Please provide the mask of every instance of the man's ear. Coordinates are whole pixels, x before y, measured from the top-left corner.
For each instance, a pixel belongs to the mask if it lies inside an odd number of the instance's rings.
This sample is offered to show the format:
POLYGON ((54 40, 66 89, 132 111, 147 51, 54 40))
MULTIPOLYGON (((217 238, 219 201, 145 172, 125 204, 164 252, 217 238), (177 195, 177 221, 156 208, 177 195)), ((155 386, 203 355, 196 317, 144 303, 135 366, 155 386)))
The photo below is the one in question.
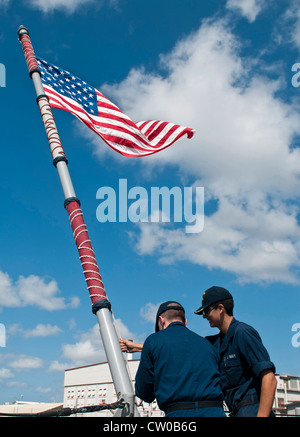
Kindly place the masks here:
POLYGON ((185 327, 187 324, 187 319, 185 319, 185 323, 184 321, 185 327))
POLYGON ((218 307, 220 311, 220 313, 225 313, 225 308, 223 304, 219 304, 218 307))
POLYGON ((165 325, 165 321, 164 317, 160 316, 159 317, 159 318, 162 329, 164 329, 165 325))

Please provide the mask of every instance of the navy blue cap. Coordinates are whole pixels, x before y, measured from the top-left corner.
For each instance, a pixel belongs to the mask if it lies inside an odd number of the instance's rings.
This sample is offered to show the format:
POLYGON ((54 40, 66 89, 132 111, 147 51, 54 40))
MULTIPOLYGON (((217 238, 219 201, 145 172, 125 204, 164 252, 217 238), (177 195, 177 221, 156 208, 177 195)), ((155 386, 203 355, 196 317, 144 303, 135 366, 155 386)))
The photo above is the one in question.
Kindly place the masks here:
POLYGON ((184 313, 185 311, 181 304, 177 302, 173 301, 168 301, 163 303, 159 306, 159 307, 157 311, 156 318, 155 328, 155 332, 157 332, 159 331, 158 324, 159 316, 168 310, 182 310, 184 313))
POLYGON ((203 293, 202 300, 202 305, 195 311, 195 315, 196 314, 202 315, 204 309, 215 303, 228 299, 232 299, 232 296, 228 290, 222 287, 214 286, 212 286, 212 287, 208 289, 203 293))

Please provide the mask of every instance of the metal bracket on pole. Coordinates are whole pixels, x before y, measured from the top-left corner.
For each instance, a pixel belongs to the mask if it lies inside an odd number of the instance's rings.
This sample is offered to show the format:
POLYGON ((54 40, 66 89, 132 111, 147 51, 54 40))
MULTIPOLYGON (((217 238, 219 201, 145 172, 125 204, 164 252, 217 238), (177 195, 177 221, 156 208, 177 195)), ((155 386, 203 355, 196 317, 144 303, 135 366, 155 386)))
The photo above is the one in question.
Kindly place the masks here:
POLYGON ((41 76, 30 39, 28 30, 25 26, 20 26, 18 33, 20 41, 22 45, 30 76, 33 81, 37 96, 37 101, 45 128, 54 164, 57 170, 65 198, 65 207, 68 213, 71 226, 78 251, 88 289, 93 307, 93 312, 97 317, 101 335, 116 393, 118 394, 119 400, 123 399, 126 404, 125 408, 117 411, 116 415, 127 417, 139 416, 135 403, 135 397, 132 382, 128 373, 124 357, 119 344, 119 340, 112 320, 111 311, 111 306, 106 294, 93 249, 89 237, 78 198, 76 196, 68 169, 68 164, 56 126, 52 111, 41 80, 41 76))
POLYGON ((137 407, 135 404, 135 397, 132 393, 131 395, 124 395, 123 394, 122 399, 126 405, 124 406, 126 407, 117 409, 115 413, 114 412, 114 417, 135 417, 139 416, 138 409, 137 411, 137 407))

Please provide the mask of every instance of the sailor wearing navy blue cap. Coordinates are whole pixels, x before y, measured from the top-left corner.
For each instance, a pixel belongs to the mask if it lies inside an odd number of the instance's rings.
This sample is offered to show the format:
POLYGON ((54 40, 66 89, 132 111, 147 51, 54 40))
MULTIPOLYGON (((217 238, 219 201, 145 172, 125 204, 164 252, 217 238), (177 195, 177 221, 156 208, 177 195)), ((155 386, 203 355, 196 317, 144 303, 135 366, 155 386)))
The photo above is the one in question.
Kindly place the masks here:
POLYGON ((232 296, 229 291, 222 287, 213 286, 203 293, 201 306, 194 312, 206 318, 212 327, 216 327, 221 331, 217 335, 206 337, 219 351, 220 359, 221 385, 227 405, 233 417, 265 417, 274 416, 272 409, 276 386, 275 367, 271 361, 268 353, 257 331, 247 324, 236 320, 233 316, 233 308, 234 304, 232 296))
POLYGON ((150 335, 146 340, 142 348, 141 358, 136 377, 135 391, 137 396, 144 401, 150 403, 156 398, 159 407, 169 417, 177 417, 181 416, 190 417, 204 416, 215 417, 226 417, 223 408, 223 396, 220 385, 220 377, 218 365, 218 354, 214 347, 205 339, 187 328, 184 308, 177 302, 169 301, 160 305, 156 315, 155 333, 150 335))

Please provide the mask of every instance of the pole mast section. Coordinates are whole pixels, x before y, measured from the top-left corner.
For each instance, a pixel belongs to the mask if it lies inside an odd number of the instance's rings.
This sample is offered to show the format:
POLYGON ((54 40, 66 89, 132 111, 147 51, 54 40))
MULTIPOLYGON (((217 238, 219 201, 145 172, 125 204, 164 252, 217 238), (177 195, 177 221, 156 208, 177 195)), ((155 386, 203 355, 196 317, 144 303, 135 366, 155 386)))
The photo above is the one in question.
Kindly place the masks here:
POLYGON ((94 253, 83 216, 79 200, 76 196, 68 168, 68 163, 56 126, 53 114, 41 80, 41 76, 31 42, 28 29, 21 25, 18 30, 19 39, 23 49, 30 76, 33 82, 42 119, 46 132, 54 165, 57 170, 65 198, 64 205, 67 210, 74 238, 76 244, 92 304, 92 312, 96 314, 105 351, 117 395, 119 400, 123 399, 126 404, 126 408, 116 411, 115 416, 139 416, 135 403, 135 396, 132 384, 127 370, 125 361, 119 344, 119 340, 112 320, 111 305, 107 297, 94 253))

